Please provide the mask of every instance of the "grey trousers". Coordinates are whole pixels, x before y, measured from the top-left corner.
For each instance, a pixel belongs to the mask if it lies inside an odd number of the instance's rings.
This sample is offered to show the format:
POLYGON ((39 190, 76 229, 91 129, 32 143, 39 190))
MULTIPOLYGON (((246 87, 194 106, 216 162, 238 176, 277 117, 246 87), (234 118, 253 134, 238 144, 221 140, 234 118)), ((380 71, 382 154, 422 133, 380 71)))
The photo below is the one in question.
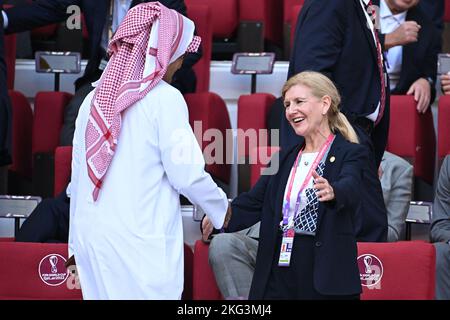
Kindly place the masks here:
POLYGON ((446 243, 442 242, 438 242, 434 244, 436 251, 436 300, 450 300, 450 245, 446 243))
POLYGON ((225 233, 214 236, 209 247, 209 262, 215 276, 217 284, 222 294, 225 299, 247 299, 248 297, 255 267, 258 244, 258 240, 256 239, 259 235, 259 223, 249 228, 235 233, 225 233))

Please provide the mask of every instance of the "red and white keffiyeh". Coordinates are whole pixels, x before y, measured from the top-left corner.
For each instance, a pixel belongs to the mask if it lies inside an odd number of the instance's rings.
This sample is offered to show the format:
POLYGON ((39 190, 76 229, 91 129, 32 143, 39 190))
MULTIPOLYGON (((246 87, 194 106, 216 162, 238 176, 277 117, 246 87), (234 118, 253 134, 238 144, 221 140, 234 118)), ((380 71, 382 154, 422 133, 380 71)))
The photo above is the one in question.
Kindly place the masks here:
POLYGON ((97 200, 103 180, 112 160, 119 137, 121 126, 121 113, 126 109, 141 99, 158 84, 166 72, 168 66, 186 52, 196 52, 200 43, 200 38, 193 35, 194 29, 193 22, 175 11, 167 8, 158 2, 140 4, 130 9, 114 36, 109 44, 108 50, 112 55, 92 99, 89 117, 85 134, 86 157, 88 174, 94 186, 93 199, 97 200))

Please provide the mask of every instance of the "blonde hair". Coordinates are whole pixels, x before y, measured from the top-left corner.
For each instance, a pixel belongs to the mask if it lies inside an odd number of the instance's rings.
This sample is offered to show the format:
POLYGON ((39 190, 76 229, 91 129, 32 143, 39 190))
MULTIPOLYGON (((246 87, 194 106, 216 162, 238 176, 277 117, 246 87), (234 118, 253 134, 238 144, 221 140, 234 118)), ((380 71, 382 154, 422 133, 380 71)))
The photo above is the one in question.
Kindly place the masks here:
POLYGON ((293 76, 287 80, 282 89, 282 96, 284 101, 286 92, 295 85, 302 85, 309 88, 314 96, 320 99, 325 96, 329 96, 331 99, 331 105, 327 113, 329 127, 334 134, 338 130, 343 136, 347 140, 354 143, 359 143, 359 140, 355 131, 344 114, 340 112, 339 107, 341 100, 341 98, 337 89, 333 82, 326 76, 318 72, 310 71, 305 71, 293 76))

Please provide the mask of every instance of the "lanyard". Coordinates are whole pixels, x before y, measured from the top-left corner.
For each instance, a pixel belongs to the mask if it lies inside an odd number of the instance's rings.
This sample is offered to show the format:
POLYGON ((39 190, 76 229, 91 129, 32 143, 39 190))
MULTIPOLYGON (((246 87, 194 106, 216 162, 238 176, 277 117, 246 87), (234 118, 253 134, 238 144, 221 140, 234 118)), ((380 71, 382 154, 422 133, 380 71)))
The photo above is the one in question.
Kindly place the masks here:
MULTIPOLYGON (((311 178, 313 173, 316 169, 319 163, 328 149, 334 139, 334 135, 330 134, 325 142, 321 148, 318 154, 309 170, 307 175, 301 186, 297 196, 296 204, 294 212, 295 213, 297 212, 300 205, 300 196, 303 190, 306 186, 311 178)), ((303 148, 297 156, 296 160, 294 164, 293 171, 290 180, 288 184, 288 188, 285 201, 283 208, 283 226, 287 226, 289 222, 290 214, 290 202, 291 194, 296 173, 298 165, 299 160, 303 151, 303 148)))

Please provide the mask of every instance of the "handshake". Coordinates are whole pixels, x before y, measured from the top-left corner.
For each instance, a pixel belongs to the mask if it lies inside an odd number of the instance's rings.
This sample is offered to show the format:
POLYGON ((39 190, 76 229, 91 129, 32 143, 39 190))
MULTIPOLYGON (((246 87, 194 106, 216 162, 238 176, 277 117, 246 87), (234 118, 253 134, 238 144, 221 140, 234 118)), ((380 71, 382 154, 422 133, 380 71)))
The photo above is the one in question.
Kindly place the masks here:
MULTIPOLYGON (((216 233, 214 227, 211 221, 207 215, 205 215, 202 220, 201 223, 202 240, 205 242, 209 242, 210 241, 213 234, 218 233, 216 228, 216 233)), ((224 222, 222 226, 222 230, 227 227, 232 215, 231 205, 231 201, 229 198, 227 211, 225 215, 224 222)))

